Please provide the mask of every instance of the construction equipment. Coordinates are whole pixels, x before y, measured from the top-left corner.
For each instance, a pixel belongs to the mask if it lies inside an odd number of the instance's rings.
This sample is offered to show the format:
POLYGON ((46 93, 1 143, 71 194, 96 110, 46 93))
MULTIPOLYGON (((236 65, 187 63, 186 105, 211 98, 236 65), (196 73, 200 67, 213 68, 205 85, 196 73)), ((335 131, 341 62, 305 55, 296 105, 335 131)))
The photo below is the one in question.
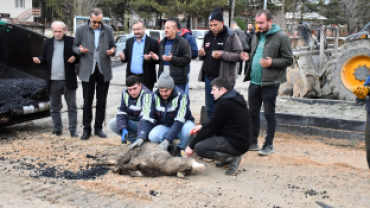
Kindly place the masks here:
POLYGON ((46 82, 45 81, 47 77, 45 65, 38 65, 33 63, 32 58, 41 54, 42 43, 46 37, 40 34, 16 25, 10 24, 0 21, 0 127, 10 125, 21 122, 40 118, 50 116, 49 112, 50 108, 49 99, 46 93, 46 82))
POLYGON ((350 90, 354 87, 363 84, 366 79, 370 74, 370 41, 369 36, 370 22, 359 32, 345 38, 338 38, 338 28, 334 27, 330 28, 319 25, 311 25, 303 24, 298 26, 299 34, 303 41, 300 47, 293 51, 294 59, 294 66, 288 69, 287 77, 288 81, 280 86, 280 94, 291 95, 295 97, 320 98, 330 98, 344 100, 355 100, 356 98, 350 90), (335 32, 334 43, 329 45, 325 33, 326 29, 330 29, 335 32), (338 48, 338 40, 341 39, 344 43, 338 48))

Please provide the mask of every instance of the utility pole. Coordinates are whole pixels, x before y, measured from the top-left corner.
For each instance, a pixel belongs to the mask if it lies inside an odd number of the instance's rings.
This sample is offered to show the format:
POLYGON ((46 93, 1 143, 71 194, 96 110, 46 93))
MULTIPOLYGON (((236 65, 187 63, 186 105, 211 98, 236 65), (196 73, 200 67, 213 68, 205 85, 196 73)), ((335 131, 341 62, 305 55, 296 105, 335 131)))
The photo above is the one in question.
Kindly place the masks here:
POLYGON ((230 0, 231 2, 231 9, 230 13, 229 26, 230 26, 232 21, 234 21, 234 17, 235 5, 235 0, 230 0))
POLYGON ((266 10, 267 8, 267 0, 264 0, 264 5, 263 9, 266 10))

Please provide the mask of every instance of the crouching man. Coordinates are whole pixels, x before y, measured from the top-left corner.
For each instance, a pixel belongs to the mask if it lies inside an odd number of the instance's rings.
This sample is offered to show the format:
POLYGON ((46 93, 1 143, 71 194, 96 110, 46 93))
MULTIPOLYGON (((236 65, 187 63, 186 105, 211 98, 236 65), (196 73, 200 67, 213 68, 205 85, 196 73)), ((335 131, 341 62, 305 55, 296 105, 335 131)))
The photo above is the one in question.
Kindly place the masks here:
POLYGON ((181 156, 181 150, 184 150, 190 138, 190 131, 195 126, 191 112, 190 112, 188 96, 179 88, 175 87, 175 84, 168 71, 164 71, 161 75, 157 83, 159 89, 153 92, 151 99, 144 102, 146 102, 146 106, 142 113, 142 119, 141 119, 138 131, 138 139, 129 147, 131 149, 142 144, 146 138, 155 143, 160 143, 158 147, 159 150, 167 150, 175 138, 179 138, 179 142, 176 149, 177 149, 176 156, 181 156), (147 105, 148 102, 151 105, 147 105))
POLYGON ((136 137, 128 137, 128 132, 135 134, 137 137, 137 132, 138 126, 140 119, 140 115, 144 107, 144 99, 146 95, 149 98, 151 98, 151 94, 152 92, 141 83, 138 77, 134 75, 130 75, 126 80, 127 89, 124 89, 122 93, 121 104, 119 108, 117 113, 116 118, 110 120, 108 125, 112 131, 119 135, 122 135, 122 143, 127 143, 128 139, 132 144, 136 137))
POLYGON ((218 77, 211 82, 212 89, 211 93, 214 97, 215 101, 215 108, 209 120, 202 125, 198 125, 192 129, 191 133, 198 133, 190 142, 185 151, 185 156, 188 157, 196 152, 199 157, 215 159, 221 162, 215 165, 221 167, 230 164, 229 169, 226 173, 226 175, 237 175, 238 169, 242 162, 242 155, 247 152, 251 144, 252 139, 251 126, 251 122, 247 104, 243 96, 233 89, 227 79, 223 77, 218 77))

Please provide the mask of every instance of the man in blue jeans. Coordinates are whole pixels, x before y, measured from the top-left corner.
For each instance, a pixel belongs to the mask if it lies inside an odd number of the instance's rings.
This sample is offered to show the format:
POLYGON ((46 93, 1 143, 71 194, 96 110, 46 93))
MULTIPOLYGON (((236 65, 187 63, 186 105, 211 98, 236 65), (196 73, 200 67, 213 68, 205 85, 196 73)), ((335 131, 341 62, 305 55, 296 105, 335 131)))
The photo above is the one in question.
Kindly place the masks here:
POLYGON ((145 108, 144 101, 145 96, 151 97, 152 92, 141 83, 139 78, 134 75, 130 75, 126 80, 127 89, 124 89, 122 93, 121 104, 119 108, 117 113, 116 118, 110 120, 108 125, 112 131, 119 135, 122 135, 122 143, 127 143, 128 139, 132 144, 136 137, 138 126, 140 120, 140 116, 143 108, 145 108), (130 136, 129 138, 129 132, 136 135, 134 137, 130 136))
MULTIPOLYGON (((289 37, 280 29, 278 25, 271 23, 273 22, 271 12, 267 10, 260 10, 256 15, 256 23, 259 30, 253 38, 251 45, 250 62, 246 69, 246 75, 244 81, 250 81, 250 84, 248 92, 248 100, 252 126, 253 137, 252 144, 249 149, 251 151, 258 151, 259 156, 266 156, 274 152, 273 145, 273 141, 275 133, 276 123, 275 113, 276 99, 278 92, 280 83, 286 82, 286 75, 287 67, 293 63, 293 56, 289 37), (262 102, 264 107, 264 113, 267 123, 267 135, 261 151, 257 143, 260 129, 260 113, 262 102)), ((249 60, 249 55, 245 52, 241 52, 241 58, 244 62, 249 60)))
POLYGON ((184 150, 187 145, 190 138, 190 131, 195 125, 193 121, 194 119, 190 111, 188 97, 183 90, 175 86, 174 82, 166 69, 161 75, 157 83, 159 89, 153 92, 151 99, 144 101, 146 106, 143 110, 138 132, 138 139, 129 147, 131 149, 142 144, 146 138, 152 142, 159 143, 158 150, 167 150, 175 138, 179 138, 179 142, 176 149, 176 156, 181 156, 181 150, 184 150))

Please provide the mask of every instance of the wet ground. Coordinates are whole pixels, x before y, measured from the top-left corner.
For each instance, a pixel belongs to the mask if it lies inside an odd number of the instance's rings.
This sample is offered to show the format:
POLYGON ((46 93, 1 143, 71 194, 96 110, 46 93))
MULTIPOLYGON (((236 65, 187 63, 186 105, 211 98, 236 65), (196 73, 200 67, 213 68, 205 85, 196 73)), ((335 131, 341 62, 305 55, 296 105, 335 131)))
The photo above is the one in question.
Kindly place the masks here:
MULTIPOLYGON (((63 109, 64 134, 60 137, 51 135, 52 125, 50 117, 0 129, 0 206, 5 207, 321 207, 367 207, 370 202, 370 194, 368 188, 370 173, 366 163, 363 141, 338 140, 307 135, 299 136, 277 133, 274 143, 275 153, 268 157, 259 157, 256 152, 248 152, 243 156, 244 161, 237 176, 225 176, 226 169, 216 168, 214 164, 197 159, 206 165, 206 169, 185 178, 170 177, 138 178, 113 174, 108 167, 94 167, 88 165, 97 158, 116 158, 125 153, 127 146, 120 143, 120 137, 109 131, 108 126, 102 129, 108 133, 108 139, 101 139, 94 136, 88 141, 69 137, 66 104, 63 109)), ((279 112, 291 112, 310 115, 327 116, 364 120, 364 106, 326 105, 310 105, 279 97, 277 104, 279 112)), ((122 88, 123 65, 114 69, 116 73, 109 90, 106 122, 115 116, 122 88)), ((194 80, 191 84, 191 109, 195 118, 199 120, 200 108, 204 103, 204 92, 194 80)), ((78 134, 82 134, 81 122, 82 118, 82 91, 79 85, 78 94, 78 134)), ((236 88, 246 96, 247 88, 239 76, 236 88)), ((263 131, 259 141, 263 142, 263 131)))

